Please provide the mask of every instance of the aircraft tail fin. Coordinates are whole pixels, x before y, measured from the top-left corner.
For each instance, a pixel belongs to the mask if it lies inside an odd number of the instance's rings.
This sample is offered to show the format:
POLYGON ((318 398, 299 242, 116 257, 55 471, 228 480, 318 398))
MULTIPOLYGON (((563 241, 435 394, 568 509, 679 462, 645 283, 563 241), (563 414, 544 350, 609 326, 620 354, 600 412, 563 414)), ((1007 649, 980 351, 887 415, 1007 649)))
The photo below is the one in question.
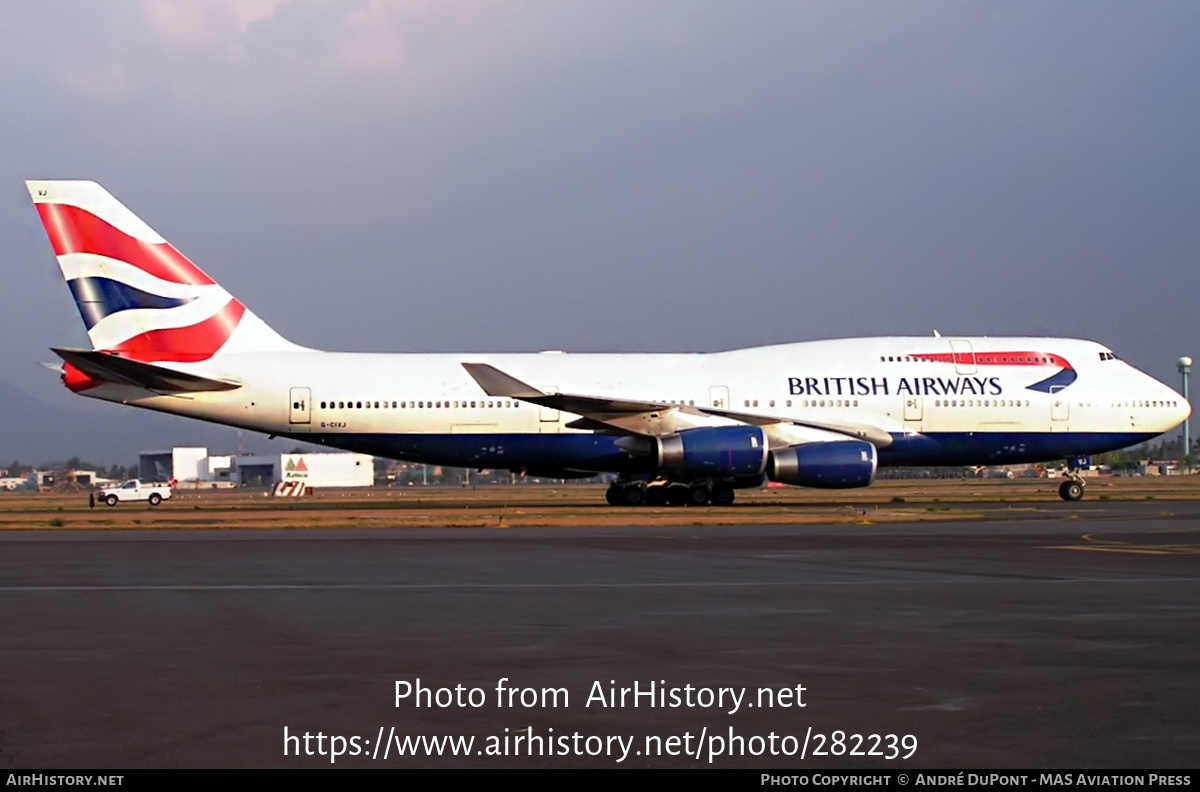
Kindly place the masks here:
POLYGON ((221 351, 289 351, 301 349, 278 334, 99 185, 89 181, 27 181, 26 183, 95 349, 146 363, 159 361, 188 362, 205 361, 221 351))

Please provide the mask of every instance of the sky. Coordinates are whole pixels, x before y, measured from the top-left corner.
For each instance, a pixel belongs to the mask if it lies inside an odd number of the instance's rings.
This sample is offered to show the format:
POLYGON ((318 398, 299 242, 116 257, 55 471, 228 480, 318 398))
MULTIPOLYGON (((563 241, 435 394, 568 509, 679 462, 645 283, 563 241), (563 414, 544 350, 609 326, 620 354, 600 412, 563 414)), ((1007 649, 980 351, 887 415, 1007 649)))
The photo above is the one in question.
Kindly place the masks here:
MULTIPOLYGON (((0 461, 91 454, 92 461, 129 463, 144 437, 107 437, 102 428, 130 411, 73 396, 39 362, 55 360, 50 346, 86 346, 86 334, 23 185, 28 178, 96 180, 283 335, 305 346, 346 351, 709 351, 821 338, 881 335, 1041 335, 1090 338, 1174 386, 1179 355, 1200 355, 1195 303, 1200 288, 1200 6, 1192 2, 916 2, 452 0, 131 0, 89 4, 46 0, 8 7, 0 34, 0 222, 5 242, 0 257, 0 393, 31 417, 0 422, 0 461)), ((167 448, 185 420, 152 416, 167 448)), ((233 443, 233 430, 211 429, 215 445, 233 443)))

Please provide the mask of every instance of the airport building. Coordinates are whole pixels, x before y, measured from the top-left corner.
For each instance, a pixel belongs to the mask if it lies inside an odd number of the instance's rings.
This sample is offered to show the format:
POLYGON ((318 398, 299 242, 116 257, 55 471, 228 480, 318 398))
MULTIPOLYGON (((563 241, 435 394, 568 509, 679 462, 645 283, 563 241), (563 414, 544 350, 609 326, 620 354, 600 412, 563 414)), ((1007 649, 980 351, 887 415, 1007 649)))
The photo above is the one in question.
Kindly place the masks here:
POLYGON ((167 481, 173 479, 179 488, 235 487, 240 486, 269 487, 281 482, 301 483, 307 488, 352 487, 368 487, 374 485, 374 458, 368 455, 349 453, 291 453, 267 455, 209 455, 206 447, 181 447, 163 451, 143 451, 139 456, 139 478, 145 481, 167 481))

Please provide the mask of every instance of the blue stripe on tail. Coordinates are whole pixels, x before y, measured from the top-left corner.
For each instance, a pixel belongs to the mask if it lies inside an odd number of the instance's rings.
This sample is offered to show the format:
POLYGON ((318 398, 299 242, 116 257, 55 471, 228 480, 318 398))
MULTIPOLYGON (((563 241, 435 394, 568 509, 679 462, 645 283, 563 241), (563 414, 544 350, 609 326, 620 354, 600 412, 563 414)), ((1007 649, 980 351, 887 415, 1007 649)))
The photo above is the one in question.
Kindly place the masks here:
POLYGON ((192 301, 196 298, 170 298, 157 295, 140 290, 118 281, 100 277, 82 277, 68 281, 70 288, 86 327, 90 330, 105 317, 124 310, 135 309, 162 309, 179 307, 192 301))

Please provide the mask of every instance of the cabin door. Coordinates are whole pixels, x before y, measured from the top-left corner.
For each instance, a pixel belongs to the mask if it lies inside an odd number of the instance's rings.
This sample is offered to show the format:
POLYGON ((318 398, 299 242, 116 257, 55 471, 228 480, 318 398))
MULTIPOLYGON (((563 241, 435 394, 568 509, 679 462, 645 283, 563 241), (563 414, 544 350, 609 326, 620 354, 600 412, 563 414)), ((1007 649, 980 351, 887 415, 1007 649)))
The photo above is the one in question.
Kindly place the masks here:
MULTIPOLYGON (((1063 392, 1063 386, 1052 386, 1050 395, 1052 400, 1051 411, 1052 422, 1058 423, 1069 421, 1069 402, 1066 396, 1063 392)), ((1059 426, 1054 428, 1058 430, 1059 426)))
POLYGON ((309 424, 311 419, 310 389, 306 387, 295 387, 290 389, 290 397, 291 403, 289 415, 290 424, 309 424))
POLYGON ((975 353, 970 342, 965 340, 951 340, 950 345, 956 368, 956 373, 963 375, 973 375, 977 373, 975 353))
MULTIPOLYGON (((539 432, 543 433, 552 432, 558 432, 559 428, 558 424, 561 418, 561 412, 556 409, 544 406, 539 406, 539 432)), ((543 393, 550 394, 557 394, 560 390, 554 386, 544 386, 539 388, 543 393)))
POLYGON ((905 398, 904 407, 904 422, 920 422, 923 418, 923 398, 920 396, 910 395, 905 398))

